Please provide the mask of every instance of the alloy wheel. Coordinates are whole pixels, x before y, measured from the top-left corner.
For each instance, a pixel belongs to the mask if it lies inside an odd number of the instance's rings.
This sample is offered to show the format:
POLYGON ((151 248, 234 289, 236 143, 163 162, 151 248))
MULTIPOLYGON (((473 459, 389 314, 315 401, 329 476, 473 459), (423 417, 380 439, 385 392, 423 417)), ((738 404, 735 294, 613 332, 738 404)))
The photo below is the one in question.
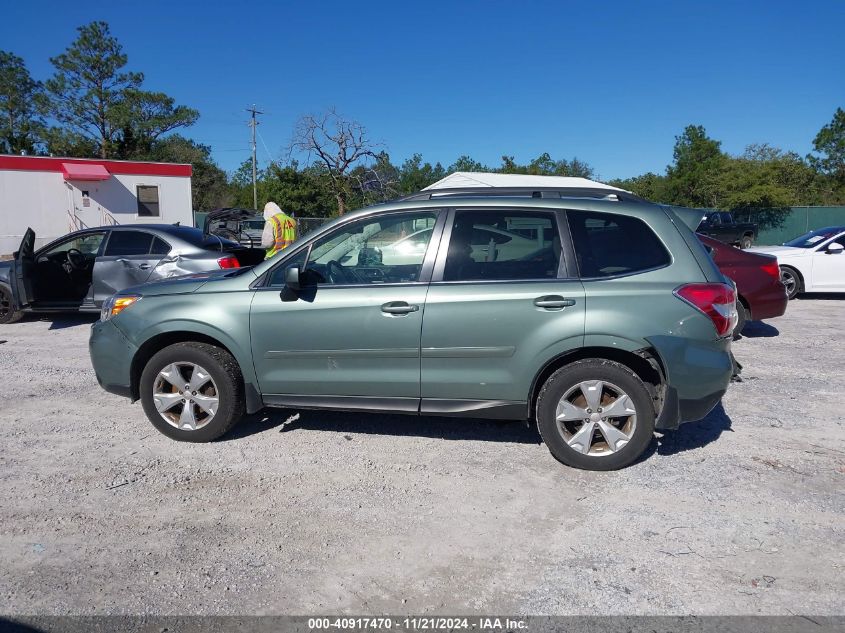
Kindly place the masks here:
POLYGON ((781 269, 781 280, 785 287, 788 297, 791 298, 797 294, 797 280, 792 272, 786 269, 781 269))
POLYGON ((598 380, 582 382, 570 388, 560 400, 557 406, 555 416, 559 433, 570 448, 582 454, 598 457, 613 454, 622 449, 631 439, 636 428, 637 414, 633 400, 619 387, 609 382, 598 380))
POLYGON ((165 366, 158 374, 153 385, 153 403, 160 416, 170 425, 181 430, 194 431, 207 425, 216 415, 219 403, 219 392, 209 372, 197 364, 186 362, 177 362, 165 366))

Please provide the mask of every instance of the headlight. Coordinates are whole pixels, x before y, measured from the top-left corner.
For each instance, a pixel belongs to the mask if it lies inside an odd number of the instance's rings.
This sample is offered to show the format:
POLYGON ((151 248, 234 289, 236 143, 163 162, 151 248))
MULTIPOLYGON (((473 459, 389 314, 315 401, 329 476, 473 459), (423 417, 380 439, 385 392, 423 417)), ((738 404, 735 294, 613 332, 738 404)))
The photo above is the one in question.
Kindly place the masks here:
POLYGON ((122 296, 112 295, 103 303, 100 320, 105 321, 118 314, 139 300, 142 297, 138 295, 130 295, 122 296))

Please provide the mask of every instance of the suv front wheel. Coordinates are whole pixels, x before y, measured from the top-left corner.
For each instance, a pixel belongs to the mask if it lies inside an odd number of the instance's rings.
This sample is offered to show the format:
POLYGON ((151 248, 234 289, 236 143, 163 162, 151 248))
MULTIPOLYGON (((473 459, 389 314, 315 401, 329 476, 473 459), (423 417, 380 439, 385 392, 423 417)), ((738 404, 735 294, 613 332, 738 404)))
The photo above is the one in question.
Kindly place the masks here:
POLYGON ((546 445, 555 458, 566 465, 587 470, 615 470, 629 465, 642 455, 653 437, 655 414, 650 395, 641 379, 627 367, 619 363, 603 359, 587 359, 572 363, 554 372, 544 384, 538 398, 537 407, 538 429, 546 445))
POLYGON ((194 342, 173 344, 157 352, 146 364, 140 379, 140 394, 143 408, 148 418, 159 431, 176 440, 194 442, 208 442, 226 434, 244 414, 244 390, 241 372, 235 359, 225 350, 209 344, 194 342))

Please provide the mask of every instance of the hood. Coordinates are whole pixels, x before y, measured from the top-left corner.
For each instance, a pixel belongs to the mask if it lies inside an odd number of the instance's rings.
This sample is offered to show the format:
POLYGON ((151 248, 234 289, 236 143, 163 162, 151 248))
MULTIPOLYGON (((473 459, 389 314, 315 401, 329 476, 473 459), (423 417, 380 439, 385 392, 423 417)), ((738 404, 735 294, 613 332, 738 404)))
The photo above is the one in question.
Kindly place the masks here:
POLYGON ((206 235, 210 234, 209 228, 214 222, 235 220, 233 221, 239 221, 256 218, 258 217, 258 213, 255 209, 233 208, 219 208, 208 213, 203 224, 203 231, 206 235))
POLYGON ((274 216, 283 212, 281 209, 275 202, 267 202, 264 208, 263 215, 264 220, 270 220, 274 216))
POLYGON ((761 254, 767 254, 776 256, 780 259, 787 257, 803 256, 808 254, 813 249, 808 249, 785 246, 758 246, 745 249, 746 252, 761 254))

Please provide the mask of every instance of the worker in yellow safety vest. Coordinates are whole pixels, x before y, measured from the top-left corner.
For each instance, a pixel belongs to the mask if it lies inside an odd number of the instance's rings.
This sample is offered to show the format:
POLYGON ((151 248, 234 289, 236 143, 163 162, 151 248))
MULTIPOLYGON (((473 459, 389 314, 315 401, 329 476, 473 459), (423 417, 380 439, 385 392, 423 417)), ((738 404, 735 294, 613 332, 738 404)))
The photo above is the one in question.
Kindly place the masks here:
POLYGON ((268 202, 264 208, 265 226, 262 235, 261 246, 267 249, 265 259, 269 259, 292 244, 296 237, 296 223, 295 219, 283 212, 275 202, 268 202))

